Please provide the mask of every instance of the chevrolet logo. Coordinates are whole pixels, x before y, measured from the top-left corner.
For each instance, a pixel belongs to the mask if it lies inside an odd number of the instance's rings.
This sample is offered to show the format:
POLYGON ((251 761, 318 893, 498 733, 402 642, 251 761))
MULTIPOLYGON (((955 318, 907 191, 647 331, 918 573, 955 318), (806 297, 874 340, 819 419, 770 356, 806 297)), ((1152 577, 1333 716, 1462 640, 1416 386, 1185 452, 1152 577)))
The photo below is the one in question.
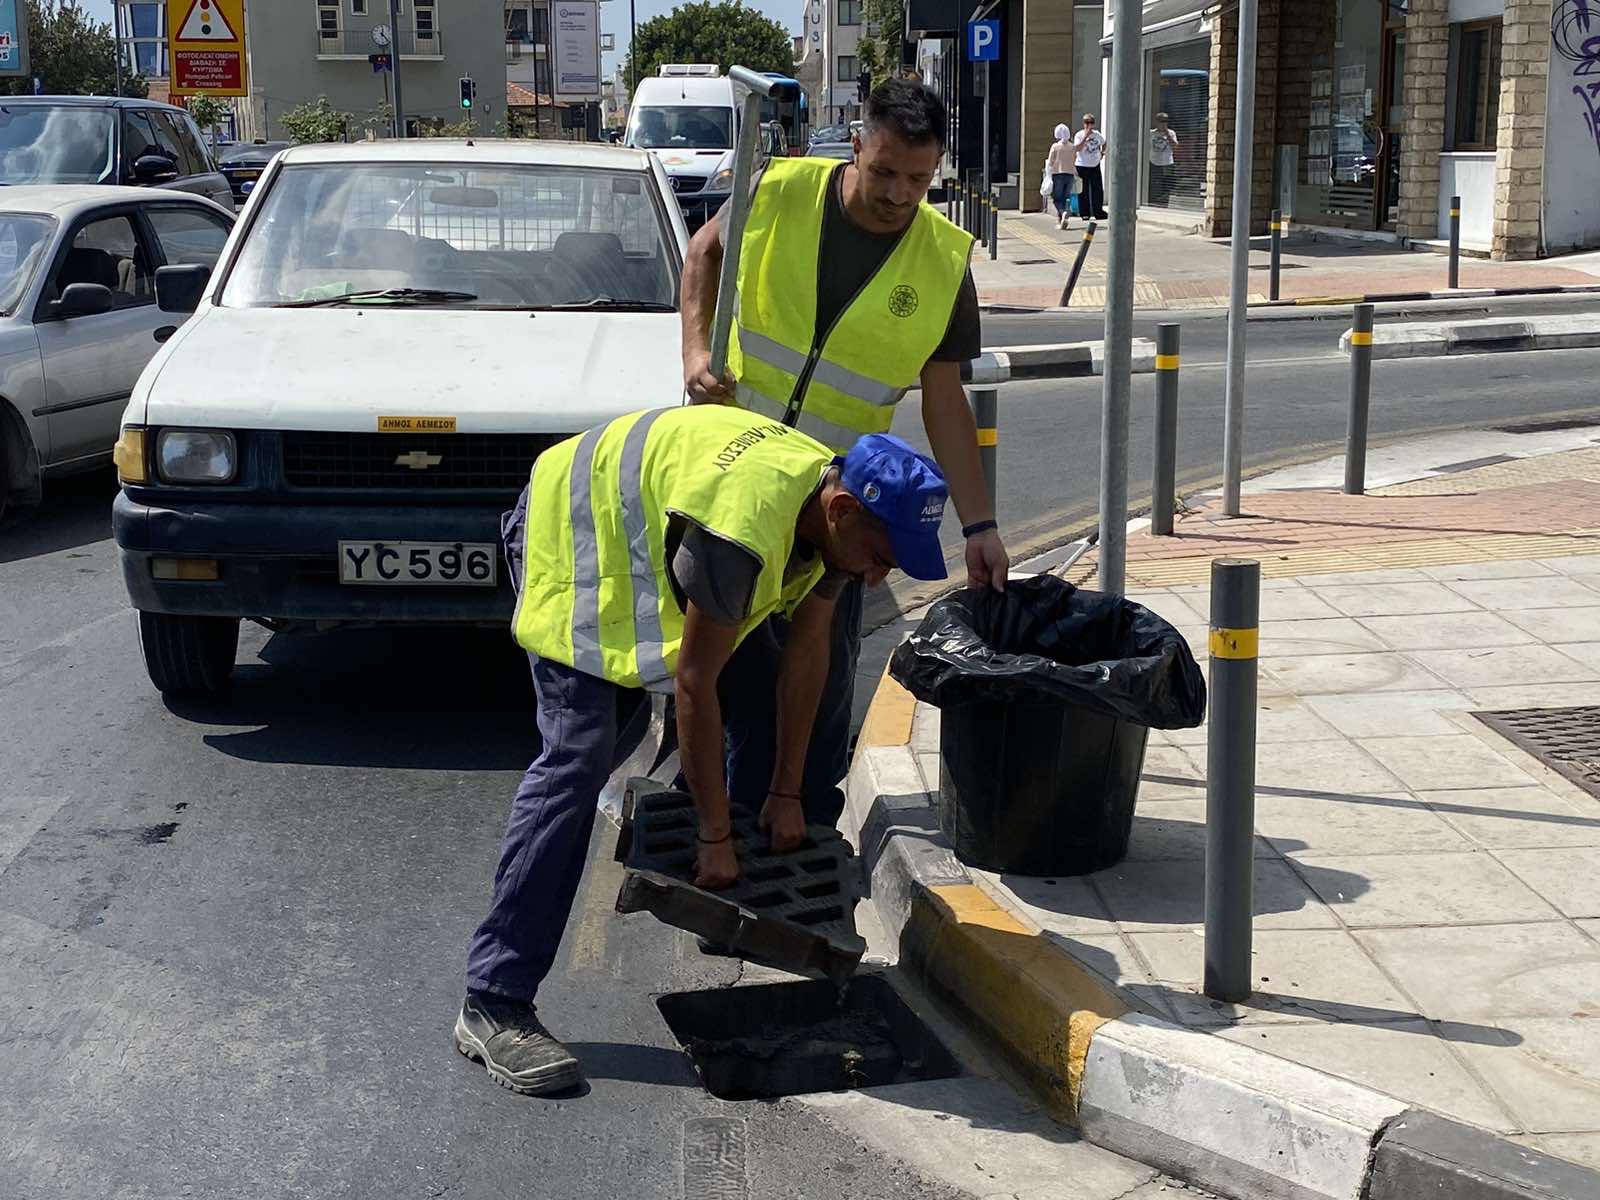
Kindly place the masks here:
POLYGON ((402 466, 415 470, 424 470, 442 463, 442 456, 419 450, 400 455, 396 459, 394 465, 398 467, 402 466))

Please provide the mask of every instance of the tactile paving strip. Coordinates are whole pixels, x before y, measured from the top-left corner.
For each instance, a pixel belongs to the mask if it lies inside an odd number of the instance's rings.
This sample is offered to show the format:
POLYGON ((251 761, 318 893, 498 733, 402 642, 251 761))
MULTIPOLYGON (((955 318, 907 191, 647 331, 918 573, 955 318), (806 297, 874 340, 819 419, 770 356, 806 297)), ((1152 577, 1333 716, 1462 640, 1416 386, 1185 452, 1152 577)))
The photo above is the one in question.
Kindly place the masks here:
POLYGON ((648 911, 665 923, 700 935, 740 958, 841 983, 853 974, 866 948, 854 925, 854 908, 859 898, 857 863, 852 849, 835 828, 808 826, 808 840, 790 854, 773 854, 754 814, 734 811, 733 832, 742 872, 739 882, 727 889, 712 891, 693 886, 697 823, 692 797, 648 779, 635 779, 628 784, 616 857, 626 868, 615 908, 622 913, 648 911))
POLYGON ((1600 798, 1600 707, 1581 707, 1508 710, 1477 712, 1473 715, 1543 763, 1595 796, 1600 798))

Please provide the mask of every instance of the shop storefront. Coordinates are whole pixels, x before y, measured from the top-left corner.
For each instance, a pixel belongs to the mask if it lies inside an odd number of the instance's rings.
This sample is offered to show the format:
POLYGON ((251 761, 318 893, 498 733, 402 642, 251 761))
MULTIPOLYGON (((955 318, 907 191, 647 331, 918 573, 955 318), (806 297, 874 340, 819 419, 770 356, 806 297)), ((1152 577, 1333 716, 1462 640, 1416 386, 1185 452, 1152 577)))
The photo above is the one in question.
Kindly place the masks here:
POLYGON ((1146 56, 1144 111, 1145 142, 1142 173, 1141 200, 1145 205, 1201 211, 1204 207, 1209 103, 1209 40, 1199 40, 1149 51, 1146 56))

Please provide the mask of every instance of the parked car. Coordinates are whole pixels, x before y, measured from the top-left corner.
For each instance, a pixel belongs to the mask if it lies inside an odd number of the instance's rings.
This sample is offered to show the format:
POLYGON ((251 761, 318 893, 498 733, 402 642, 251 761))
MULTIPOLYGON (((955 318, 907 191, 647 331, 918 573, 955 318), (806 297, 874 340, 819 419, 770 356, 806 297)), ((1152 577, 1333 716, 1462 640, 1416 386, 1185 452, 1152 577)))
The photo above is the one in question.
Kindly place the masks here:
POLYGON ((220 170, 229 183, 234 201, 241 203, 246 199, 274 155, 290 146, 290 142, 265 140, 248 143, 236 143, 220 153, 218 161, 220 170))
POLYGON ((854 158, 854 147, 852 142, 847 140, 840 142, 813 142, 809 147, 807 152, 809 156, 829 157, 849 161, 854 158))
POLYGON ((162 692, 215 691, 232 670, 241 618, 292 631, 348 623, 506 623, 515 601, 499 549, 501 515, 515 502, 539 453, 559 440, 627 412, 682 400, 677 287, 689 235, 659 159, 643 150, 539 141, 413 139, 294 147, 273 158, 209 282, 200 268, 166 268, 156 278, 159 303, 172 313, 194 312, 143 373, 123 417, 113 528, 150 678, 162 692))
POLYGON ((0 184, 98 184, 164 187, 194 193, 228 206, 232 192, 189 114, 183 109, 149 100, 105 97, 23 96, 0 98, 0 184))
POLYGON ((118 420, 140 372, 181 320, 158 310, 153 275, 165 265, 189 264, 206 270, 217 261, 234 220, 231 212, 199 197, 169 191, 80 185, 0 187, 0 512, 13 500, 37 501, 45 478, 106 465, 118 433, 118 420))
POLYGON ((849 142, 849 131, 848 126, 842 124, 817 127, 813 129, 808 140, 808 146, 821 143, 849 142))

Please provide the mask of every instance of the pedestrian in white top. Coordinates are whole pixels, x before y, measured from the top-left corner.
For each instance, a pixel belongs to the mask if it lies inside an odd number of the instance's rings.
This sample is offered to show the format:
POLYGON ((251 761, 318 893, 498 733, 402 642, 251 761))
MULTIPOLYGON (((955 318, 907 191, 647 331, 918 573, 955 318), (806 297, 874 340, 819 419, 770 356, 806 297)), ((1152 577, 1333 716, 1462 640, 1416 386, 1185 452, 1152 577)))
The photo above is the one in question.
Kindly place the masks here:
POLYGON ((1169 118, 1167 112, 1156 113, 1156 125, 1150 132, 1149 142, 1150 180, 1150 202, 1153 206, 1167 207, 1173 190, 1175 171, 1175 152, 1180 144, 1177 135, 1168 126, 1169 118))
POLYGON ((1101 166, 1102 160, 1108 149, 1106 138, 1097 130, 1095 114, 1087 113, 1083 115, 1083 126, 1074 137, 1076 171, 1083 184, 1082 210, 1092 212, 1097 220, 1109 219, 1105 208, 1105 197, 1101 166))
POLYGON ((1074 163, 1074 148, 1069 127, 1064 122, 1056 126, 1054 132, 1055 140, 1048 153, 1046 168, 1051 180, 1053 204, 1058 216, 1058 228, 1067 229, 1075 174, 1074 163))

